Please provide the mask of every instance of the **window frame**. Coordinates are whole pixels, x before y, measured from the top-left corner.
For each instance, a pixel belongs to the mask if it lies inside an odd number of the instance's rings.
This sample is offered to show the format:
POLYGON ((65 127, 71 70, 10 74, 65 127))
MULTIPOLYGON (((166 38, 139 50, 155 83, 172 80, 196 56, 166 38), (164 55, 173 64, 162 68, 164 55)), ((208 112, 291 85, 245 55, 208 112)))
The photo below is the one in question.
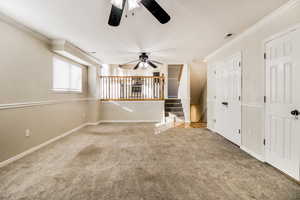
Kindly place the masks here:
POLYGON ((51 91, 55 93, 74 93, 81 94, 84 92, 83 85, 83 69, 84 67, 77 63, 69 60, 63 57, 56 55, 54 55, 52 59, 52 80, 51 91), (54 66, 55 60, 58 60, 64 62, 68 64, 68 70, 69 74, 68 79, 69 79, 68 83, 69 87, 64 89, 65 88, 55 88, 54 85, 54 79, 55 73, 54 66), (81 69, 81 86, 80 90, 76 90, 71 88, 71 78, 72 80, 71 71, 72 71, 71 68, 73 67, 77 67, 81 69))

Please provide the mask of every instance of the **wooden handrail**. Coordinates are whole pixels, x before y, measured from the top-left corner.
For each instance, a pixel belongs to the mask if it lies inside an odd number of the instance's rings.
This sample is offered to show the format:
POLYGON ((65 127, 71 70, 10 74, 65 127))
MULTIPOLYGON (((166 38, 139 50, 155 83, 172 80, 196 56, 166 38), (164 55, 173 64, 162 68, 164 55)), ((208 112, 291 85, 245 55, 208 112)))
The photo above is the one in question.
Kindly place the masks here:
POLYGON ((147 101, 164 100, 164 86, 165 80, 164 76, 99 76, 100 82, 100 99, 103 101, 147 101))
POLYGON ((158 78, 163 79, 166 77, 162 76, 99 76, 100 78, 104 77, 117 78, 158 78))

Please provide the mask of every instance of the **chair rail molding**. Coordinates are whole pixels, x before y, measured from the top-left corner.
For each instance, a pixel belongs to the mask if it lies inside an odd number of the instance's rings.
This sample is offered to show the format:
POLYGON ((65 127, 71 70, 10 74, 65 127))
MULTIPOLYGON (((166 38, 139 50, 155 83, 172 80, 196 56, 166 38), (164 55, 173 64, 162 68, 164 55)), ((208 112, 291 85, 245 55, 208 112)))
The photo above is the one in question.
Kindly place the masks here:
POLYGON ((23 108, 27 107, 42 106, 56 104, 68 103, 73 102, 77 102, 92 101, 96 101, 99 99, 91 98, 76 98, 78 99, 74 99, 56 100, 39 101, 29 102, 14 103, 8 104, 0 104, 0 110, 10 109, 23 108))

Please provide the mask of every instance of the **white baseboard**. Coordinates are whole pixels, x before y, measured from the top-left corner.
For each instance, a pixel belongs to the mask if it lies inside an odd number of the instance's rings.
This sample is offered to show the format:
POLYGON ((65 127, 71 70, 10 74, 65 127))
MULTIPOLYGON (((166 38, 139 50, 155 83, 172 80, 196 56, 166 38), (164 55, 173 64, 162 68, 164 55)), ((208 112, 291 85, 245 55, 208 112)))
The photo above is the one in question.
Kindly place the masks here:
POLYGON ((102 123, 102 121, 97 121, 99 122, 94 122, 86 123, 86 126, 96 126, 102 123))
POLYGON ((158 120, 102 120, 98 122, 100 123, 98 124, 105 123, 159 123, 162 121, 158 120))
POLYGON ((209 127, 207 127, 208 130, 216 133, 217 131, 209 127))
POLYGON ((2 162, 0 162, 0 168, 1 168, 24 157, 52 143, 65 137, 83 128, 88 125, 89 125, 89 123, 85 123, 61 135, 51 139, 43 143, 28 150, 13 157, 9 159, 2 162))
POLYGON ((245 151, 247 153, 258 160, 262 162, 265 162, 265 160, 264 156, 258 154, 254 152, 243 146, 239 147, 241 148, 241 150, 245 151))
MULTIPOLYGON (((265 160, 264 156, 258 154, 250 150, 244 146, 240 146, 241 151, 242 150, 253 157, 262 162, 265 162, 265 160)), ((211 131, 219 134, 217 131, 212 129, 208 127, 208 131, 209 130, 211 131)))

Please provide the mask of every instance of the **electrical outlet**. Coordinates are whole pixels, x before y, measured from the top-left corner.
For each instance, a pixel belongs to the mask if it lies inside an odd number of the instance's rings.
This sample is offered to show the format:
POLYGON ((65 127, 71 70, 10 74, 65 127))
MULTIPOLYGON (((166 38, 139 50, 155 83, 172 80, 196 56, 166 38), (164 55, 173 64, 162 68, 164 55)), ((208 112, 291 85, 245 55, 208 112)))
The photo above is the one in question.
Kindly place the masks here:
POLYGON ((31 133, 32 132, 28 129, 26 129, 25 134, 26 137, 30 137, 31 133))

